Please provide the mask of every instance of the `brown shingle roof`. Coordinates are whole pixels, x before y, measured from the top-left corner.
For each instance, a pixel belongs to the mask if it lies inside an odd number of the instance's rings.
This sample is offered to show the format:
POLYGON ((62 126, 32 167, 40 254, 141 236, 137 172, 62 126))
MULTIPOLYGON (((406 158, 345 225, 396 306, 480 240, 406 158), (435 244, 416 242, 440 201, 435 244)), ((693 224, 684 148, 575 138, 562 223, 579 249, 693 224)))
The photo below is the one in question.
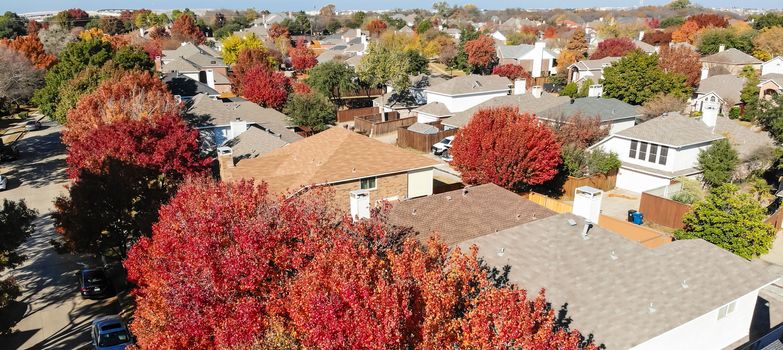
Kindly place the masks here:
POLYGON ((320 133, 275 150, 259 157, 238 162, 234 168, 229 168, 225 173, 224 180, 250 179, 263 180, 267 182, 271 193, 281 193, 298 190, 309 185, 328 184, 349 180, 385 174, 398 173, 435 166, 438 162, 408 151, 338 127, 334 127, 320 133))
POLYGON ((702 62, 723 64, 736 65, 751 65, 764 63, 754 57, 734 48, 730 48, 712 55, 701 58, 702 62))
POLYGON ((553 212, 518 195, 493 184, 485 184, 466 189, 466 194, 461 190, 452 191, 422 198, 411 199, 397 203, 388 214, 389 224, 411 228, 419 233, 418 238, 424 241, 437 232, 447 245, 451 245, 535 220, 552 216, 553 212))

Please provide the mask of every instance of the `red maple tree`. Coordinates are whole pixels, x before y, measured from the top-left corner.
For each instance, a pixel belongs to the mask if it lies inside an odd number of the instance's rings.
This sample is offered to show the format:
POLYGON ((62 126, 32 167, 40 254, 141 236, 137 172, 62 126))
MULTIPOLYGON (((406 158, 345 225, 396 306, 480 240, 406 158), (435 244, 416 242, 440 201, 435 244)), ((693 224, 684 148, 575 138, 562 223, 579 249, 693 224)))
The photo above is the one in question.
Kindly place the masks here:
POLYGON ((204 173, 208 168, 208 160, 199 156, 198 132, 185 124, 179 114, 169 114, 152 118, 152 120, 122 120, 101 126, 91 131, 85 136, 69 144, 67 159, 69 177, 76 179, 82 170, 101 174, 108 158, 147 168, 153 168, 164 174, 192 175, 204 173))
POLYGON ((521 65, 513 64, 504 64, 493 67, 492 74, 497 75, 505 77, 511 80, 526 79, 531 79, 532 77, 521 65))
POLYGON ((375 37, 379 36, 382 32, 386 30, 388 26, 386 22, 380 19, 373 19, 366 24, 366 29, 370 34, 371 36, 375 36, 375 37))
POLYGON ((660 52, 659 61, 659 65, 665 72, 681 74, 686 77, 686 82, 691 86, 697 86, 700 80, 702 64, 698 53, 691 49, 683 46, 672 48, 668 46, 662 46, 660 52))
POLYGON ((274 40, 280 37, 284 37, 286 38, 290 37, 290 34, 288 28, 278 23, 274 23, 269 27, 268 32, 269 36, 274 40))
POLYGON ((260 65, 256 65, 245 71, 239 79, 239 93, 245 98, 253 102, 269 108, 281 109, 287 100, 290 89, 290 81, 283 73, 276 71, 272 71, 266 67, 260 65))
POLYGON ((30 35, 37 35, 39 31, 42 27, 40 23, 34 20, 29 20, 27 24, 27 34, 30 35))
POLYGON ((36 34, 27 34, 29 35, 19 36, 12 40, 6 39, 0 40, 0 45, 5 45, 14 50, 20 53, 30 60, 32 64, 38 68, 45 69, 51 66, 56 61, 56 56, 46 52, 42 43, 36 34))
POLYGON ((74 108, 67 113, 67 127, 62 136, 63 142, 68 145, 81 138, 87 136, 89 132, 103 125, 129 119, 139 120, 146 119, 155 119, 162 116, 179 113, 180 107, 162 80, 148 72, 140 72, 136 71, 127 73, 115 79, 109 79, 102 82, 95 91, 82 97, 74 108))
POLYGON ((491 37, 484 35, 480 35, 478 38, 465 42, 464 49, 468 57, 468 63, 474 66, 486 69, 497 59, 494 41, 491 37))
POLYGON ((607 57, 621 57, 631 51, 636 49, 634 42, 627 38, 610 38, 600 42, 597 47, 596 51, 591 54, 590 59, 599 59, 607 57))
POLYGON ((559 122, 555 130, 556 138, 561 145, 571 144, 581 148, 585 148, 594 144, 604 138, 609 134, 609 128, 602 124, 598 117, 587 116, 577 113, 563 118, 559 122))
POLYGON ((451 151, 453 158, 452 165, 461 172, 463 181, 469 184, 493 183, 512 190, 521 190, 527 186, 541 184, 553 178, 557 173, 557 166, 561 163, 560 154, 560 146, 550 128, 540 122, 530 114, 520 114, 517 108, 507 107, 483 109, 474 114, 468 125, 456 134, 451 151))
POLYGON ((672 31, 667 31, 655 30, 653 31, 646 32, 642 40, 644 42, 656 46, 667 46, 672 40, 672 31))
POLYGON ((467 348, 596 349, 592 343, 581 347, 579 334, 555 327, 555 311, 547 307, 543 291, 530 301, 523 289, 496 286, 481 265, 476 248, 467 253, 450 249, 435 237, 423 245, 389 228, 381 212, 369 219, 355 222, 337 210, 329 200, 330 193, 317 191, 288 198, 270 196, 264 185, 257 186, 250 182, 215 182, 207 180, 186 181, 169 203, 160 208, 160 219, 149 238, 142 238, 131 250, 125 263, 130 281, 136 282, 137 307, 131 327, 138 340, 137 347, 146 349, 213 348, 424 349, 467 348))
POLYGON ((205 35, 197 25, 194 19, 189 14, 181 14, 173 23, 171 29, 171 37, 181 42, 192 42, 196 44, 202 44, 205 40, 205 35))
POLYGON ((290 58, 292 67, 299 72, 303 72, 313 67, 318 63, 315 52, 311 49, 304 43, 304 39, 300 38, 297 42, 295 47, 289 49, 288 53, 290 58))
POLYGON ((687 21, 692 21, 696 23, 700 29, 702 28, 713 27, 726 28, 729 24, 727 18, 718 14, 710 13, 702 13, 695 15, 687 17, 687 21))

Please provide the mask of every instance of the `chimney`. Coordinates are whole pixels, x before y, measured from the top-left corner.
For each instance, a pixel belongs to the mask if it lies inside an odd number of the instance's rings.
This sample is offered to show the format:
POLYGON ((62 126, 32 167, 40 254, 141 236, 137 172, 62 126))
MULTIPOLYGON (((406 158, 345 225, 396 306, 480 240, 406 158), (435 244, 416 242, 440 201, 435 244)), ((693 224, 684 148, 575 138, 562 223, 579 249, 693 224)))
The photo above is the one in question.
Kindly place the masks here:
POLYGON ((582 186, 577 188, 576 187, 572 212, 573 214, 584 218, 591 223, 598 223, 600 215, 603 192, 601 190, 587 186, 582 186))
POLYGON ((719 52, 721 52, 725 51, 726 47, 725 48, 725 44, 721 44, 719 47, 719 52))
POLYGON ((536 78, 542 76, 542 71, 544 70, 543 63, 543 59, 544 51, 546 47, 546 42, 538 40, 540 41, 535 42, 534 46, 533 55, 533 59, 531 73, 532 77, 536 78))
POLYGON ((524 95, 526 92, 526 80, 524 79, 518 79, 514 81, 513 94, 516 95, 524 95))
POLYGON ((588 97, 595 97, 599 98, 602 97, 603 91, 603 87, 600 83, 595 85, 590 85, 589 88, 588 93, 588 97))
POLYGON ((640 31, 638 36, 638 40, 641 41, 642 41, 645 35, 645 32, 644 31, 640 31))
POLYGON ((214 73, 212 69, 207 69, 206 72, 206 78, 207 82, 206 82, 209 87, 214 89, 215 88, 215 84, 214 73))
POLYGON ((355 190, 350 192, 350 213, 353 220, 356 221, 370 217, 369 196, 369 191, 360 189, 361 190, 355 190))
POLYGON ((361 44, 366 46, 367 44, 367 36, 364 34, 360 34, 360 40, 361 44))
POLYGON ((700 79, 703 80, 708 78, 709 76, 709 69, 705 64, 701 69, 701 75, 700 79))
POLYGON ((539 98, 542 96, 543 92, 543 87, 541 86, 533 86, 531 89, 531 93, 535 98, 539 98))
POLYGON ((229 175, 228 173, 229 169, 233 169, 235 167, 232 150, 229 146, 217 147, 217 157, 219 165, 219 171, 221 179, 226 180, 229 175))
POLYGON ((240 118, 236 118, 236 120, 230 122, 229 139, 232 139, 238 136, 247 130, 247 122, 245 121, 240 120, 240 118))
POLYGON ((702 105, 702 115, 701 119, 704 124, 713 129, 716 126, 718 114, 720 110, 720 102, 706 101, 702 105))
POLYGON ((356 30, 356 36, 361 36, 362 34, 361 30, 362 29, 358 28, 356 30))
POLYGON ((155 56, 154 62, 156 71, 160 72, 161 70, 162 72, 162 60, 161 56, 155 56))

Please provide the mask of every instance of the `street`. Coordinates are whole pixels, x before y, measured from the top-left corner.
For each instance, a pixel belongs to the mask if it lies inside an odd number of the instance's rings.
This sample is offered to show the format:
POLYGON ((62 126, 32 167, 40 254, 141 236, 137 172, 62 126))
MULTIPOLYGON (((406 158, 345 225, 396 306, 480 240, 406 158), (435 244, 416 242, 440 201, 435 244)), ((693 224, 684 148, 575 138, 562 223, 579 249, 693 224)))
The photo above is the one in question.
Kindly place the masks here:
POLYGON ((0 192, 0 198, 12 200, 25 199, 28 205, 38 211, 39 215, 35 222, 36 231, 19 250, 28 257, 22 266, 0 273, 1 278, 12 276, 17 279, 23 294, 0 318, 0 322, 16 323, 12 335, 0 336, 0 349, 84 349, 90 346, 89 324, 97 316, 115 314, 119 311, 115 298, 100 300, 83 300, 79 294, 75 275, 81 265, 90 261, 89 257, 80 257, 65 253, 59 255, 50 243, 55 236, 51 215, 54 199, 60 194, 64 193, 67 182, 64 145, 60 142, 61 126, 44 119, 42 129, 28 133, 16 144, 22 155, 17 161, 0 164, 0 173, 9 178, 8 190, 0 192))

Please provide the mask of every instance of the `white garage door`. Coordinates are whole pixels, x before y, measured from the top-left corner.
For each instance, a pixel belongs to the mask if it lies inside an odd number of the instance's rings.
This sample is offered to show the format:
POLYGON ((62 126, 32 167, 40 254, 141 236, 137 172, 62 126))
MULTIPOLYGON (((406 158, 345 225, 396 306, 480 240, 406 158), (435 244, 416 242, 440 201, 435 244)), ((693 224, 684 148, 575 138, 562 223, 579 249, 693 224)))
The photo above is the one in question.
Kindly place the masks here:
POLYGON ((417 170, 408 172, 408 198, 412 198, 431 195, 433 191, 433 169, 429 169, 417 170))
POLYGON ((659 177, 639 172, 625 168, 620 168, 618 174, 616 186, 619 188, 639 193, 661 187, 671 184, 668 178, 659 177))

